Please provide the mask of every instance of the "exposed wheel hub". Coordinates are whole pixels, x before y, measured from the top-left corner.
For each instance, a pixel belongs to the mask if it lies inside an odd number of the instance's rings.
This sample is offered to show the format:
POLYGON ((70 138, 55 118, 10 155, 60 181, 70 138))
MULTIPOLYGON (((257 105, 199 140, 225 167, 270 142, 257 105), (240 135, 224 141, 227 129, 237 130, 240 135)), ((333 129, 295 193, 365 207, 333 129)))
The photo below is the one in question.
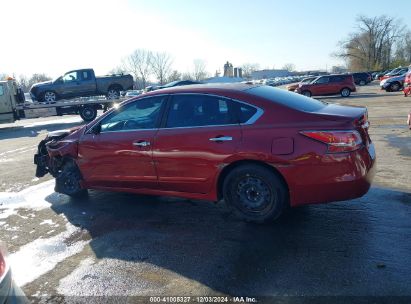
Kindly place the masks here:
POLYGON ((271 197, 271 193, 268 187, 263 180, 253 177, 247 177, 239 182, 237 189, 237 194, 240 200, 240 203, 246 208, 253 211, 258 211, 263 209, 270 203, 271 197))

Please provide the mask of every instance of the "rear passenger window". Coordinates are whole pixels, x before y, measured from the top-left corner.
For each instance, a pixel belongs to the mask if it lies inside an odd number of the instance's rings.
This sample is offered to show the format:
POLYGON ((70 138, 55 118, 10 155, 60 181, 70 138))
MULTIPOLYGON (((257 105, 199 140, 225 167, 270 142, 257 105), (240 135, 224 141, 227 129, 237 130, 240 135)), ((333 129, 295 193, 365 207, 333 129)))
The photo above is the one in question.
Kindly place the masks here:
POLYGON ((338 83, 338 82, 342 82, 344 81, 344 77, 340 76, 335 76, 331 78, 331 82, 338 83))
POLYGON ((83 71, 82 75, 83 73, 83 80, 90 80, 91 78, 90 72, 88 71, 83 71))
POLYGON ((251 106, 243 104, 238 104, 239 106, 239 118, 238 116, 239 123, 245 123, 248 121, 256 114, 257 110, 257 109, 251 106))
POLYGON ((0 85, 0 96, 3 96, 4 94, 4 89, 3 85, 0 85))
POLYGON ((223 98, 220 98, 212 96, 191 94, 189 95, 175 95, 172 100, 167 119, 166 128, 184 127, 209 126, 216 125, 225 125, 234 123, 234 117, 232 107, 232 102, 223 98))

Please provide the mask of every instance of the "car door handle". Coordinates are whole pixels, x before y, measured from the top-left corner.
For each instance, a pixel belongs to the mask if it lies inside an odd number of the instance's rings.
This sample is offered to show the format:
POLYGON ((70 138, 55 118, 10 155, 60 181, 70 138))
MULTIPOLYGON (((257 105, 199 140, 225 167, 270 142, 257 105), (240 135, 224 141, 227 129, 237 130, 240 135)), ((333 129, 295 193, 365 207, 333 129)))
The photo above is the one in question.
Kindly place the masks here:
POLYGON ((231 141, 234 139, 230 136, 217 136, 219 137, 209 138, 210 141, 216 142, 231 141))
POLYGON ((146 141, 139 141, 137 142, 133 142, 133 146, 144 147, 150 146, 150 142, 146 141))

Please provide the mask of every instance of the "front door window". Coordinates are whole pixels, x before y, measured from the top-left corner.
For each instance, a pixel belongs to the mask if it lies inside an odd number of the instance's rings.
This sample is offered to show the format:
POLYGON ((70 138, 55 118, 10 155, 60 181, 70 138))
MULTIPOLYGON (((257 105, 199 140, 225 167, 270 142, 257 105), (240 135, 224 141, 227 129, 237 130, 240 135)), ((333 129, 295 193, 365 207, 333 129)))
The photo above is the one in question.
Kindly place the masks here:
POLYGON ((101 132, 126 131, 145 129, 151 129, 155 128, 158 120, 162 103, 165 98, 163 95, 158 97, 148 98, 138 100, 121 108, 119 111, 113 112, 113 114, 109 116, 101 122, 101 132))

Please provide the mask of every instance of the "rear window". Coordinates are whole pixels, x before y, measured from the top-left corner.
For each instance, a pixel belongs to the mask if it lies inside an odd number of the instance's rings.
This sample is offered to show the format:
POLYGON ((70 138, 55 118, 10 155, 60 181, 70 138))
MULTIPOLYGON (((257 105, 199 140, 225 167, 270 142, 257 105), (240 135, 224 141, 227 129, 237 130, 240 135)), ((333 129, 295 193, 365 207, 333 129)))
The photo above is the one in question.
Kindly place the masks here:
POLYGON ((320 110, 325 107, 328 103, 323 102, 295 93, 280 89, 275 88, 268 86, 260 86, 252 88, 245 91, 251 94, 261 97, 273 102, 293 109, 302 111, 307 112, 314 112, 320 110))

